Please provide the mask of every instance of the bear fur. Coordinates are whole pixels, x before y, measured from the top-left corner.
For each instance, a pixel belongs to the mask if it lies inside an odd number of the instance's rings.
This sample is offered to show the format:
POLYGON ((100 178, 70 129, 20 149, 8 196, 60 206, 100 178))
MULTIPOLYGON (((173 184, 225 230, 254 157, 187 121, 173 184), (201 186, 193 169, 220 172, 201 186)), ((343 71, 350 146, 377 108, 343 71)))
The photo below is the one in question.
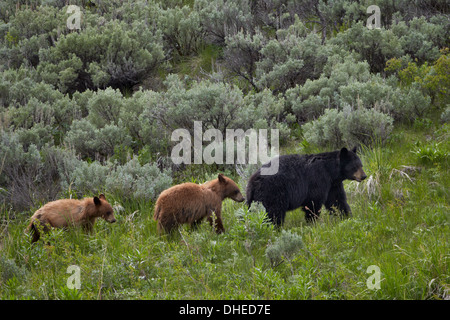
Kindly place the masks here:
POLYGON ((158 228, 159 232, 164 231, 169 233, 175 228, 182 224, 188 224, 195 227, 206 217, 212 227, 214 220, 213 211, 215 215, 215 229, 217 233, 221 233, 225 231, 221 217, 222 201, 228 197, 235 201, 240 202, 245 200, 235 182, 222 174, 219 174, 217 179, 212 180, 200 185, 193 183, 185 183, 174 186, 162 192, 156 201, 154 218, 158 223, 158 228))
POLYGON ((40 233, 37 221, 45 233, 52 227, 55 228, 82 227, 87 231, 91 231, 97 218, 101 218, 113 224, 116 220, 113 213, 113 209, 106 199, 105 195, 101 194, 97 197, 87 198, 81 200, 69 199, 62 199, 50 202, 46 204, 35 212, 31 218, 30 224, 28 225, 27 230, 33 233, 32 243, 38 241, 40 237, 40 233))
MULTIPOLYGON (((277 226, 283 225, 286 212, 301 207, 305 212, 305 217, 308 222, 314 221, 319 215, 323 204, 331 213, 337 209, 345 215, 349 215, 351 211, 346 199, 346 196, 342 181, 348 179, 360 182, 366 178, 360 158, 356 155, 356 148, 350 151, 343 147, 341 150, 317 154, 295 155, 285 155, 278 157, 279 163, 278 172, 273 175, 260 175, 261 168, 251 176, 246 189, 248 207, 254 201, 260 201, 267 211, 269 219, 277 226)), ((262 166, 269 166, 270 162, 262 166)))

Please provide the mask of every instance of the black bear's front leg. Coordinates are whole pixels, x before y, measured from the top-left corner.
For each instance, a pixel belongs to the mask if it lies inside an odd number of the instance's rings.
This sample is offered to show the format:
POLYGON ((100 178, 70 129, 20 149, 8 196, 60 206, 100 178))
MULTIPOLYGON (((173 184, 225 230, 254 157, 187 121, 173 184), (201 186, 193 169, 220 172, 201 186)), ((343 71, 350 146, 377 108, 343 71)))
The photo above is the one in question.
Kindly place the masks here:
POLYGON ((341 212, 345 216, 351 215, 351 210, 347 202, 346 194, 344 188, 342 181, 337 183, 333 184, 329 191, 327 199, 325 203, 326 209, 332 213, 336 213, 336 209, 341 212))

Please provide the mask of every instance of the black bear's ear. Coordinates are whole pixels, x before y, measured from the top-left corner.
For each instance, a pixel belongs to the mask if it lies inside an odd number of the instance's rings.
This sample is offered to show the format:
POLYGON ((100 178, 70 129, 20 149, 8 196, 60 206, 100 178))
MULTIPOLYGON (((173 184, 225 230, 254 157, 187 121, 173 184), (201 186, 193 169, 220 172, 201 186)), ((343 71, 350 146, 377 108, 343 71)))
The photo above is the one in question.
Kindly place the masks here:
POLYGON ((226 182, 224 175, 221 173, 218 175, 218 178, 219 182, 224 183, 226 182))
POLYGON ((357 147, 355 146, 351 151, 356 154, 357 152, 357 147))
POLYGON ((104 194, 103 193, 99 195, 99 199, 106 200, 106 198, 104 194))
POLYGON ((94 200, 94 204, 97 206, 99 206, 101 203, 100 199, 98 199, 100 198, 96 196, 92 199, 94 200))
POLYGON ((340 150, 340 154, 341 158, 342 156, 346 156, 348 153, 348 149, 344 147, 340 150))

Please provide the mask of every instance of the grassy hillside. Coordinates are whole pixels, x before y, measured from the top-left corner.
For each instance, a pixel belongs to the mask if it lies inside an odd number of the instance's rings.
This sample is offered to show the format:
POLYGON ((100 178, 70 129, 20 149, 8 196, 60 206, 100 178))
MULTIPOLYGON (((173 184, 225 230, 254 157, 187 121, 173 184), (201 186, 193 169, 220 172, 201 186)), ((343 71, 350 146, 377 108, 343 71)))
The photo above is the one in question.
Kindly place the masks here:
MULTIPOLYGON (((275 231, 272 225, 264 222, 264 211, 259 208, 249 212, 246 206, 227 199, 224 203, 223 216, 226 232, 217 236, 206 222, 196 232, 185 228, 171 236, 158 236, 153 218, 153 205, 148 202, 129 201, 107 195, 112 204, 121 205, 122 209, 116 216, 118 222, 112 225, 100 220, 93 234, 87 235, 80 231, 56 231, 47 236, 50 246, 43 241, 31 246, 28 236, 23 231, 34 208, 15 215, 3 205, 1 209, 2 219, 0 298, 5 299, 444 299, 449 297, 449 220, 450 204, 449 142, 450 126, 418 121, 414 128, 396 128, 389 142, 385 145, 363 150, 361 157, 368 179, 361 183, 347 182, 345 186, 353 213, 352 217, 344 219, 323 213, 319 221, 312 225, 306 224, 300 209, 289 213, 284 227, 275 231), (81 290, 69 289, 66 284, 70 274, 66 270, 72 264, 81 268, 81 290), (377 265, 381 272, 380 290, 369 290, 366 283, 372 273, 365 273, 370 265, 377 265)), ((311 147, 301 147, 300 141, 292 141, 282 153, 320 151, 311 147)), ((241 181, 241 186, 245 191, 245 181, 241 181)))

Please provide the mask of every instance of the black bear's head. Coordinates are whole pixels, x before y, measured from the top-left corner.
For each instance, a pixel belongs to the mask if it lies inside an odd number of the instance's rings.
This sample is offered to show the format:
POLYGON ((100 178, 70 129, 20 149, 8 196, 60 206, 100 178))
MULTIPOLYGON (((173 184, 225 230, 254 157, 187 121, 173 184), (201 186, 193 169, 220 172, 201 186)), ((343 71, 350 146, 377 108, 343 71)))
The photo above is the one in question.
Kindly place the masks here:
POLYGON ((363 181, 367 177, 365 173, 362 168, 362 164, 360 159, 356 153, 356 147, 350 151, 345 148, 342 148, 339 153, 340 167, 341 173, 344 179, 355 180, 359 182, 363 181))

